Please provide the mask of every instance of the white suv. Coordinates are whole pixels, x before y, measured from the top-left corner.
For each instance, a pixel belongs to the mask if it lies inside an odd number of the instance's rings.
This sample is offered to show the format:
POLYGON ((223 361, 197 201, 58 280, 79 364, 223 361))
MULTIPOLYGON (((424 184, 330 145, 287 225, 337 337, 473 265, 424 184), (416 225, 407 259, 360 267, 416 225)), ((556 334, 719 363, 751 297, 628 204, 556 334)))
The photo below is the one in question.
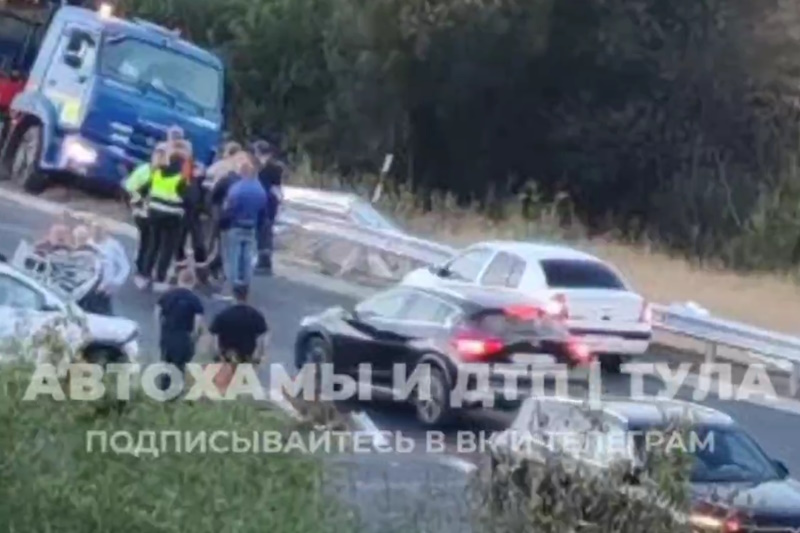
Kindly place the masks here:
POLYGON ((624 357, 644 354, 648 349, 652 334, 650 305, 642 296, 633 290, 617 269, 595 257, 574 249, 561 246, 509 241, 482 242, 470 246, 442 265, 417 269, 405 276, 402 284, 426 287, 446 287, 450 285, 475 285, 505 290, 515 290, 548 302, 548 312, 565 320, 571 333, 581 338, 599 358, 605 370, 612 373, 618 373, 624 357))

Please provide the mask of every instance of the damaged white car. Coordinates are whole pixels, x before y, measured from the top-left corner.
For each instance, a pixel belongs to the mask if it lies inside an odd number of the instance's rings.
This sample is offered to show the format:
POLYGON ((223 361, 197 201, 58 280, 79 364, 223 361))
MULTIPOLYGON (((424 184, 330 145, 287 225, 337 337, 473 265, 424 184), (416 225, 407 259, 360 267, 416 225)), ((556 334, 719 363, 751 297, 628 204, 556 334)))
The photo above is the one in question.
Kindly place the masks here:
MULTIPOLYGON (((134 321, 124 318, 97 315, 85 312, 75 302, 75 295, 67 294, 56 284, 50 283, 35 274, 30 274, 7 263, 0 263, 0 359, 7 360, 19 357, 40 362, 60 363, 67 354, 72 361, 79 356, 83 361, 98 362, 139 362, 138 326, 134 321)), ((90 286, 93 282, 88 275, 83 285, 90 286)), ((17 263, 22 254, 16 254, 13 262, 17 263)))

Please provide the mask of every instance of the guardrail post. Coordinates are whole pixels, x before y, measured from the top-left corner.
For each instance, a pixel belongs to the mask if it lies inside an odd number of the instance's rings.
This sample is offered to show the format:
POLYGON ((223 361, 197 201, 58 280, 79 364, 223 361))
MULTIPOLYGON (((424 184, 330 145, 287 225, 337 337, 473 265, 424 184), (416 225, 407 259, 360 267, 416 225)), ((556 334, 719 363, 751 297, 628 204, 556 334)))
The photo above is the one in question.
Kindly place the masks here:
POLYGON ((706 346, 706 350, 705 359, 706 364, 714 364, 717 354, 717 344, 714 342, 708 342, 706 346))

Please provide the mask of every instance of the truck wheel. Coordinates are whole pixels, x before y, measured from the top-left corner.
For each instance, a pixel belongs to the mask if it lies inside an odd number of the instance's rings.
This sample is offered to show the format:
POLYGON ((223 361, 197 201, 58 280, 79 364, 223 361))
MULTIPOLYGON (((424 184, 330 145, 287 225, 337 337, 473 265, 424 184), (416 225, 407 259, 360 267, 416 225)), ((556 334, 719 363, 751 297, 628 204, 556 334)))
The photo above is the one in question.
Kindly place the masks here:
POLYGON ((47 186, 47 177, 38 169, 42 146, 41 126, 37 125, 31 125, 25 129, 15 147, 11 167, 11 173, 12 179, 21 185, 25 191, 34 194, 42 193, 47 186))

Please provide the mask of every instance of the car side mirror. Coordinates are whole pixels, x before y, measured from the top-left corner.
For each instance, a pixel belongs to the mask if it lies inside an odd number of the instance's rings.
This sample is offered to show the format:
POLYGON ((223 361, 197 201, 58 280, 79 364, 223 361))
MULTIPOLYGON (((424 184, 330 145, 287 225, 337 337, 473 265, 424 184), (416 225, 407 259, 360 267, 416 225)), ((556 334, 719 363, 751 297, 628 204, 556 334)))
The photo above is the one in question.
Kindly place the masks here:
POLYGON ((80 68, 82 62, 82 58, 79 54, 72 52, 66 52, 63 57, 64 63, 71 68, 76 69, 80 68))
POLYGON ((779 473, 782 479, 789 477, 790 473, 788 468, 782 461, 778 460, 773 460, 773 464, 779 473))

